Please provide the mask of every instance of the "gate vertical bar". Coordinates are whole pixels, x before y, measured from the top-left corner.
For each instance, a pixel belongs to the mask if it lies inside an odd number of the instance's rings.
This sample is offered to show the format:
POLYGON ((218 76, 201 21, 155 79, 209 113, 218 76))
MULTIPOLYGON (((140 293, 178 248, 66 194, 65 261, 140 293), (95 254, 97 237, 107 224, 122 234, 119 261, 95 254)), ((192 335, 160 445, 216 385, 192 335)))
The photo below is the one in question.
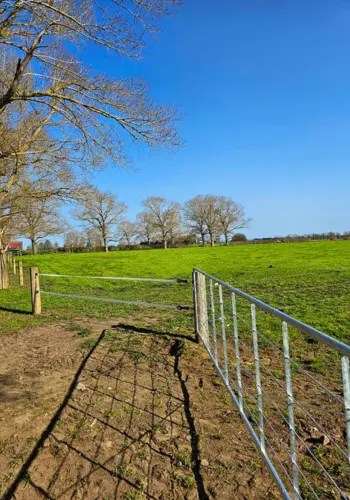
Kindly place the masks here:
POLYGON ((209 351, 210 349, 210 337, 209 320, 207 294, 207 289, 206 278, 203 274, 203 283, 204 291, 203 289, 204 297, 205 319, 205 326, 207 334, 207 344, 209 351))
POLYGON ((218 361, 218 357, 217 336, 216 326, 215 307, 214 295, 213 286, 213 282, 211 278, 209 282, 210 292, 211 309, 212 323, 213 336, 214 350, 214 354, 216 362, 218 361))
POLYGON ((234 330, 235 356, 236 360, 236 371, 237 377, 238 397, 240 409, 243 412, 243 405, 242 384, 240 360, 239 342, 238 329, 237 313, 236 296, 234 292, 231 294, 232 304, 233 324, 234 330))
POLYGON ((344 355, 341 359, 343 386, 344 402, 345 410, 346 428, 347 444, 348 458, 350 463, 350 377, 349 358, 344 355))
POLYGON ((259 424, 260 436, 261 448, 263 455, 266 452, 265 447, 264 421, 263 406, 263 400, 261 383, 260 366, 259 352, 257 332, 256 321, 256 309, 255 304, 251 304, 251 317, 252 323, 253 345, 254 351, 255 373, 257 394, 257 398, 259 418, 259 424))
POLYGON ((282 324, 283 346, 285 371, 287 397, 288 415, 288 419, 290 434, 290 447, 292 463, 293 479, 293 487, 296 500, 300 500, 299 476, 299 472, 297 462, 297 451, 295 427, 294 410, 294 404, 292 384, 291 367, 289 345, 289 340, 288 327, 287 323, 283 321, 282 324))
POLYGON ((226 338, 225 323, 224 308, 223 299, 222 286, 220 283, 219 288, 219 294, 220 310, 220 314, 221 328, 223 345, 224 365, 224 370, 226 381, 229 382, 228 368, 227 355, 227 347, 226 338))

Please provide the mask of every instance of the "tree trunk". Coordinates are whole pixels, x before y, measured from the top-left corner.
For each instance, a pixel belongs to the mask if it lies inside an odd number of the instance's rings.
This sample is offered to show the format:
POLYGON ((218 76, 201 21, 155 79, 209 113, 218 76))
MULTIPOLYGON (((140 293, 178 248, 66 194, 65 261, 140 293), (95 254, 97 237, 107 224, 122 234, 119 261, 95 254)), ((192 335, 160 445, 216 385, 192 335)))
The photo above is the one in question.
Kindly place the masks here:
POLYGON ((205 245, 205 233, 202 233, 201 235, 202 243, 203 248, 205 245))
POLYGON ((210 241, 211 247, 214 247, 215 245, 214 235, 211 233, 209 233, 210 237, 210 241))
POLYGON ((7 252, 4 250, 0 250, 0 289, 7 289, 9 288, 8 269, 7 252))
POLYGON ((166 249, 168 248, 167 241, 165 238, 163 241, 163 248, 166 249))
POLYGON ((226 247, 228 244, 228 233, 225 232, 224 234, 225 242, 226 247))
POLYGON ((32 254, 37 254, 37 248, 36 243, 34 239, 31 239, 32 254))
POLYGON ((103 243, 104 251, 106 252, 110 251, 108 249, 108 242, 106 237, 104 235, 103 239, 103 243))

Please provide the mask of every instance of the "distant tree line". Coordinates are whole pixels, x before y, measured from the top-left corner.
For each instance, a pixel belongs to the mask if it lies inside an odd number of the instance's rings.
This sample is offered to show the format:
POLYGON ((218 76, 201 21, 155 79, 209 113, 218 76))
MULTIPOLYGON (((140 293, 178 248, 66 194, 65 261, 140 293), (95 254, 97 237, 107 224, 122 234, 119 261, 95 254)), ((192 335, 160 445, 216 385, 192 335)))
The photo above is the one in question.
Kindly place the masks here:
POLYGON ((255 243, 288 242, 304 242, 311 241, 334 240, 350 240, 350 231, 346 231, 342 233, 336 232, 317 233, 313 233, 302 235, 290 234, 292 235, 271 237, 256 238, 251 241, 251 243, 255 243))
POLYGON ((178 202, 155 196, 149 197, 142 202, 143 209, 133 221, 126 219, 127 206, 110 192, 104 192, 90 185, 81 194, 72 212, 73 218, 79 222, 82 229, 78 231, 71 228, 68 223, 63 221, 57 211, 57 204, 44 202, 42 209, 29 210, 26 219, 22 221, 22 235, 31 240, 31 252, 46 251, 41 244, 38 248, 38 240, 46 240, 49 235, 64 234, 64 244, 62 249, 56 248, 56 251, 78 251, 101 250, 107 252, 118 244, 118 248, 133 248, 160 247, 164 248, 197 244, 213 246, 220 241, 227 245, 232 237, 242 240, 246 237, 237 233, 238 229, 248 227, 250 219, 246 217, 244 209, 230 197, 209 195, 198 195, 188 201, 182 206, 178 202))

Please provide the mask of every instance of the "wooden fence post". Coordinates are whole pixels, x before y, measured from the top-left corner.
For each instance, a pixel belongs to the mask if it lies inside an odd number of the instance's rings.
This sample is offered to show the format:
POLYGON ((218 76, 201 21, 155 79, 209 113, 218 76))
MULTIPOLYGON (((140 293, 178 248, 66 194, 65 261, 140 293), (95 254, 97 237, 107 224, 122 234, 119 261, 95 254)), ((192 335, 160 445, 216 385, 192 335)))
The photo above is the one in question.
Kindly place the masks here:
POLYGON ((18 267, 19 271, 19 284, 20 286, 24 286, 23 271, 23 265, 22 261, 19 261, 18 267))
POLYGON ((205 276, 201 273, 197 273, 198 281, 198 295, 199 323, 198 327, 202 338, 205 344, 208 344, 209 336, 207 318, 207 302, 205 282, 205 276))
POLYGON ((32 311, 33 315, 40 315, 41 313, 41 305, 40 288, 39 273, 39 269, 36 267, 32 267, 34 268, 30 268, 30 279, 31 287, 32 307, 32 311))
POLYGON ((16 270, 17 266, 16 265, 16 260, 14 256, 13 261, 13 274, 16 275, 16 270))

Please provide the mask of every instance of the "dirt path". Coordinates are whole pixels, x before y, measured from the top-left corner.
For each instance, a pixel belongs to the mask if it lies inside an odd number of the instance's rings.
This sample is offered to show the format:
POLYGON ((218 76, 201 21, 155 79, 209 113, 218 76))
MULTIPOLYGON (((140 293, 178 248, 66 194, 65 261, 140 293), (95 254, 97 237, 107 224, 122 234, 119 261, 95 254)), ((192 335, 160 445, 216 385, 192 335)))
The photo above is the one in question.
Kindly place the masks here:
POLYGON ((159 332, 122 325, 91 323, 87 325, 92 331, 89 342, 82 338, 87 333, 81 321, 81 331, 72 331, 69 324, 62 323, 39 328, 4 338, 0 350, 2 383, 0 421, 0 485, 3 498, 30 499, 144 499, 267 499, 279 498, 270 476, 202 347, 183 335, 168 336, 159 332), (82 339, 90 349, 81 349, 82 339))

